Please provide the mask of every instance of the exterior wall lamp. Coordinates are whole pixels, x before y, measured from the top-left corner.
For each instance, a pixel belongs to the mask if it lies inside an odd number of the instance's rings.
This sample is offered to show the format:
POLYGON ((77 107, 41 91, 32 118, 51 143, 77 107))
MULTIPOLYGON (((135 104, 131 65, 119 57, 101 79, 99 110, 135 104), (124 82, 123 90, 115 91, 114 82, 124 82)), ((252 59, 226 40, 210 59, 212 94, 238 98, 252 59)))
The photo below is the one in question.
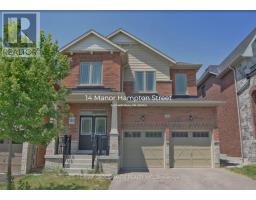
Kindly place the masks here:
POLYGON ((140 119, 142 119, 140 120, 144 122, 145 120, 145 115, 141 115, 140 119))

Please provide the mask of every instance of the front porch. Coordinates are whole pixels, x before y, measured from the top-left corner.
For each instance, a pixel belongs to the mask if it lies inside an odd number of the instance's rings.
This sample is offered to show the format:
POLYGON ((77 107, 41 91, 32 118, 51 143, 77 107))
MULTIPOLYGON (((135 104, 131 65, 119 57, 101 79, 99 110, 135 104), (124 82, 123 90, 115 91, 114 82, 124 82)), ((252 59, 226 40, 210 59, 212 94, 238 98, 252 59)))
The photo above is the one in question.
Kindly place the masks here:
POLYGON ((65 134, 52 141, 47 148, 45 158, 45 168, 49 169, 60 168, 64 168, 70 174, 74 175, 91 173, 94 171, 111 174, 115 174, 118 173, 119 167, 119 161, 118 128, 118 113, 116 103, 109 104, 111 103, 70 103, 70 117, 64 122, 67 128, 66 135, 65 134))

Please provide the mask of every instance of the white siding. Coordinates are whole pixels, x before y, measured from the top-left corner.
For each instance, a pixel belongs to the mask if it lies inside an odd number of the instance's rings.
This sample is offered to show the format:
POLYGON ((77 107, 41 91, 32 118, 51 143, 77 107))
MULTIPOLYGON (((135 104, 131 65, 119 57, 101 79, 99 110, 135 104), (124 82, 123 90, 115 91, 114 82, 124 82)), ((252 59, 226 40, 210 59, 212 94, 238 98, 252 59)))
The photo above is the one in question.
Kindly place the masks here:
POLYGON ((134 81, 134 72, 138 70, 152 70, 156 71, 156 80, 159 81, 169 81, 170 79, 170 68, 168 62, 163 59, 150 50, 146 48, 141 45, 137 44, 138 45, 132 45, 126 46, 128 45, 122 45, 123 48, 128 50, 128 60, 129 64, 127 68, 125 69, 124 78, 125 81, 134 81))
POLYGON ((156 80, 159 81, 169 81, 170 79, 170 64, 164 59, 153 51, 142 45, 136 41, 120 32, 119 34, 118 34, 111 38, 111 41, 117 44, 128 51, 128 66, 125 70, 124 75, 124 80, 127 81, 134 81, 134 72, 137 70, 152 70, 156 71, 156 80))
POLYGON ((107 43, 103 40, 99 38, 94 35, 91 35, 87 37, 75 44, 70 47, 69 47, 67 51, 101 51, 118 50, 112 46, 111 45, 107 43))
POLYGON ((121 33, 120 33, 116 35, 112 38, 111 37, 112 42, 116 43, 117 44, 132 44, 136 43, 134 40, 125 35, 121 33))

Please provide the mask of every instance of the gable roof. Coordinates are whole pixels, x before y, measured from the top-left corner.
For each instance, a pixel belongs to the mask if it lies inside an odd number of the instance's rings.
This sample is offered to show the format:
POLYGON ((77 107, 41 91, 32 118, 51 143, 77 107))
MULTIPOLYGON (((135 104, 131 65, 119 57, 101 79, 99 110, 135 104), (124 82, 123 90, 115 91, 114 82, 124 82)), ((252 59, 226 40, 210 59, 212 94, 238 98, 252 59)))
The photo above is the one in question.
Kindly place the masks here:
POLYGON ((238 59, 242 57, 248 57, 253 56, 252 47, 253 46, 251 46, 254 41, 256 41, 256 28, 254 28, 249 34, 229 55, 218 65, 209 65, 208 67, 203 74, 202 74, 197 83, 198 86, 203 83, 203 81, 207 79, 210 74, 220 77, 230 70, 230 66, 238 59))
POLYGON ((122 52, 126 52, 126 50, 117 45, 110 40, 98 33, 94 30, 91 30, 87 32, 76 38, 66 45, 60 49, 60 52, 64 52, 68 50, 71 47, 77 44, 82 40, 92 35, 93 35, 101 40, 102 40, 109 45, 122 52))
POLYGON ((252 49, 249 51, 249 48, 252 43, 256 38, 256 28, 254 28, 252 32, 250 32, 248 36, 230 53, 221 63, 219 66, 220 70, 223 71, 231 65, 239 58, 241 57, 252 56, 252 49), (248 53, 251 52, 251 56, 250 53, 248 53))
POLYGON ((119 29, 115 31, 114 32, 107 36, 107 38, 111 40, 111 38, 112 38, 120 33, 121 33, 131 38, 140 44, 151 50, 162 57, 163 58, 167 60, 172 63, 176 64, 176 63, 175 59, 172 58, 168 56, 162 52, 156 49, 145 42, 139 39, 133 35, 122 29, 119 29))
POLYGON ((197 82, 197 86, 201 85, 207 78, 211 75, 217 76, 219 73, 218 65, 209 65, 202 75, 201 76, 197 82))

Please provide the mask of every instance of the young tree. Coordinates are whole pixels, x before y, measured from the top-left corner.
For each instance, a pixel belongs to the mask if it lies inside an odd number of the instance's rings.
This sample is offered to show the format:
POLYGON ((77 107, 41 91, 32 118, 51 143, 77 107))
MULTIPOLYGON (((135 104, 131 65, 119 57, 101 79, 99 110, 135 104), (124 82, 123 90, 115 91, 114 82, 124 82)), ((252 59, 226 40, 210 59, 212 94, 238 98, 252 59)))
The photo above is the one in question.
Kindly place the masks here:
MULTIPOLYGON (((63 124, 62 122, 65 111, 65 97, 68 91, 57 83, 68 74, 69 61, 66 55, 59 54, 57 42, 52 40, 50 35, 45 36, 43 32, 41 32, 40 43, 40 57, 22 58, 18 57, 12 58, 4 57, 1 53, 0 58, 0 138, 4 138, 9 140, 9 159, 7 178, 8 176, 8 183, 11 183, 11 149, 12 141, 23 143, 24 142, 28 142, 34 144, 47 144, 63 130, 63 124)), ((2 52, 2 47, 0 47, 0 52, 2 52)))

